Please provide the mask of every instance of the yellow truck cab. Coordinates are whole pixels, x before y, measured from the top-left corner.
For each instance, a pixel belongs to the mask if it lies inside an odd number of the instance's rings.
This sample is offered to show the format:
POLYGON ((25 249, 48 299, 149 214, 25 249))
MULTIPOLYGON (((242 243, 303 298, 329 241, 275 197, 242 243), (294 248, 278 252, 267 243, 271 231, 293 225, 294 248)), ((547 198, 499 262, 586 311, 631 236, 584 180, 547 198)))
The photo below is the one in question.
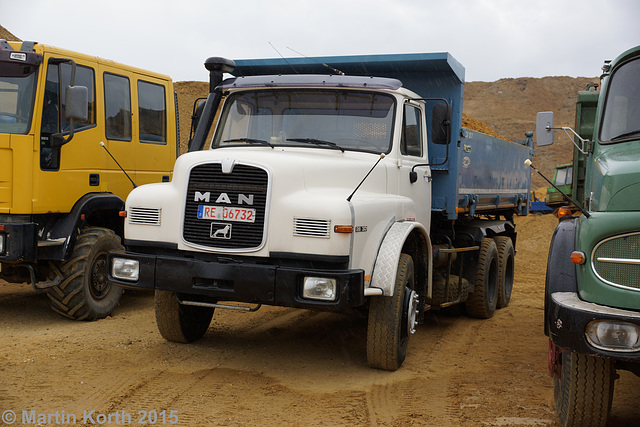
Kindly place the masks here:
POLYGON ((29 282, 37 289, 46 289, 53 309, 68 318, 93 320, 108 316, 119 301, 122 290, 106 281, 106 252, 120 248, 125 220, 118 215, 128 194, 136 185, 170 181, 173 165, 179 153, 176 98, 170 77, 94 57, 33 42, 10 42, 0 39, 0 279, 16 282, 29 282))

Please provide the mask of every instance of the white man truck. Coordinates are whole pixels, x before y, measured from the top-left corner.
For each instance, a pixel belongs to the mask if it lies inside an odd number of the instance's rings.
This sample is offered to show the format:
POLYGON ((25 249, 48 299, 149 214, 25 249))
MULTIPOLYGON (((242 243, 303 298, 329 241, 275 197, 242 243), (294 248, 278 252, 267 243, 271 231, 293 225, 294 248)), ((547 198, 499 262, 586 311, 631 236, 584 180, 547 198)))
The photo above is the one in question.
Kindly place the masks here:
POLYGON ((215 308, 256 310, 261 304, 348 313, 368 313, 367 360, 372 367, 396 371, 405 359, 408 341, 426 311, 463 303, 471 317, 486 318, 509 303, 513 282, 516 234, 513 216, 528 214, 531 172, 523 163, 531 154, 532 140, 518 144, 462 128, 464 69, 449 53, 435 53, 229 61, 222 58, 210 58, 204 63, 211 75, 211 92, 197 115, 198 124, 189 152, 177 158, 171 183, 144 185, 134 190, 126 201, 125 250, 109 252, 109 281, 124 287, 156 289, 156 321, 163 337, 174 342, 190 342, 201 338, 208 330, 215 308), (214 125, 212 140, 206 137, 214 125), (201 150, 206 140, 211 148, 201 150), (234 73, 223 81, 223 73, 234 73))

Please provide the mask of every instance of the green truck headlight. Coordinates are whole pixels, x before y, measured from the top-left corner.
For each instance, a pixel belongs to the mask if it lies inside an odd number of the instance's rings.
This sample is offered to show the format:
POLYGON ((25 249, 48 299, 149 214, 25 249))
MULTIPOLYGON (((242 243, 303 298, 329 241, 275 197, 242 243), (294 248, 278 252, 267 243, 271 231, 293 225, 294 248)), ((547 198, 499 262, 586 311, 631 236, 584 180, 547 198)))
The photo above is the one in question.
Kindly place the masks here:
POLYGON ((337 279, 317 277, 304 277, 303 298, 328 301, 335 301, 337 296, 337 279))
POLYGON ((634 324, 620 321, 602 320, 596 320, 589 323, 586 330, 588 341, 595 347, 606 350, 615 351, 636 351, 640 350, 640 327, 634 324))
POLYGON ((121 280, 132 281, 137 281, 139 278, 139 261, 125 258, 118 258, 114 257, 112 260, 112 267, 111 272, 113 277, 121 280))

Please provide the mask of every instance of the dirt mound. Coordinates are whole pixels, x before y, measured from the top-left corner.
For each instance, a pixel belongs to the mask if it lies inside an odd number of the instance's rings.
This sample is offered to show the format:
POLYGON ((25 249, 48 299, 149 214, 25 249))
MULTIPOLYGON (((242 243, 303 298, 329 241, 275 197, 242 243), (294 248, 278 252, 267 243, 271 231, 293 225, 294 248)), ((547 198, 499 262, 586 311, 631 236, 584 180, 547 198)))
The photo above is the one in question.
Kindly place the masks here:
MULTIPOLYGON (((465 86, 464 113, 484 123, 498 133, 512 140, 525 140, 525 131, 534 131, 537 111, 553 111, 555 115, 555 124, 562 126, 573 126, 575 121, 575 103, 577 99, 578 91, 584 90, 589 82, 599 83, 599 78, 546 77, 542 78, 530 78, 502 79, 495 82, 468 82, 465 86)), ((572 154, 572 141, 559 132, 553 145, 535 148, 534 165, 549 177, 552 177, 555 165, 571 162, 572 154)), ((546 182, 536 174, 533 174, 533 187, 548 186, 546 182)))
POLYGON ((484 123, 478 120, 463 113, 462 126, 466 128, 487 134, 501 139, 510 140, 505 137, 500 135, 484 123))
POLYGON ((0 39, 4 39, 10 41, 21 41, 21 40, 6 29, 4 27, 0 26, 0 39))
POLYGON ((200 97, 207 98, 209 87, 209 82, 182 81, 174 83, 174 90, 177 92, 179 112, 179 121, 180 141, 181 153, 186 152, 190 133, 194 102, 200 97))

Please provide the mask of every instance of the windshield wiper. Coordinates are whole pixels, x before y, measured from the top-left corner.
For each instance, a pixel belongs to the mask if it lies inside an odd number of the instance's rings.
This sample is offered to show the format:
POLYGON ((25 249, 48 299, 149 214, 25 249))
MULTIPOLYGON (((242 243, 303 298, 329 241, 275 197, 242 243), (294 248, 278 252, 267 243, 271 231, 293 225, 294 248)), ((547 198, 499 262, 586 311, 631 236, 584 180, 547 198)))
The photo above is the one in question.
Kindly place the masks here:
POLYGON ((611 137, 611 141, 614 141, 628 137, 633 135, 640 134, 640 129, 639 129, 637 130, 636 130, 624 133, 612 138, 611 137))
POLYGON ((265 140, 250 138, 236 138, 234 139, 230 139, 222 141, 225 143, 242 142, 249 144, 256 145, 264 145, 268 146, 272 148, 274 147, 271 143, 265 140))
POLYGON ((299 142, 300 142, 317 145, 320 146, 327 146, 331 148, 337 149, 344 153, 345 149, 332 142, 318 139, 310 138, 287 138, 286 141, 299 142))

